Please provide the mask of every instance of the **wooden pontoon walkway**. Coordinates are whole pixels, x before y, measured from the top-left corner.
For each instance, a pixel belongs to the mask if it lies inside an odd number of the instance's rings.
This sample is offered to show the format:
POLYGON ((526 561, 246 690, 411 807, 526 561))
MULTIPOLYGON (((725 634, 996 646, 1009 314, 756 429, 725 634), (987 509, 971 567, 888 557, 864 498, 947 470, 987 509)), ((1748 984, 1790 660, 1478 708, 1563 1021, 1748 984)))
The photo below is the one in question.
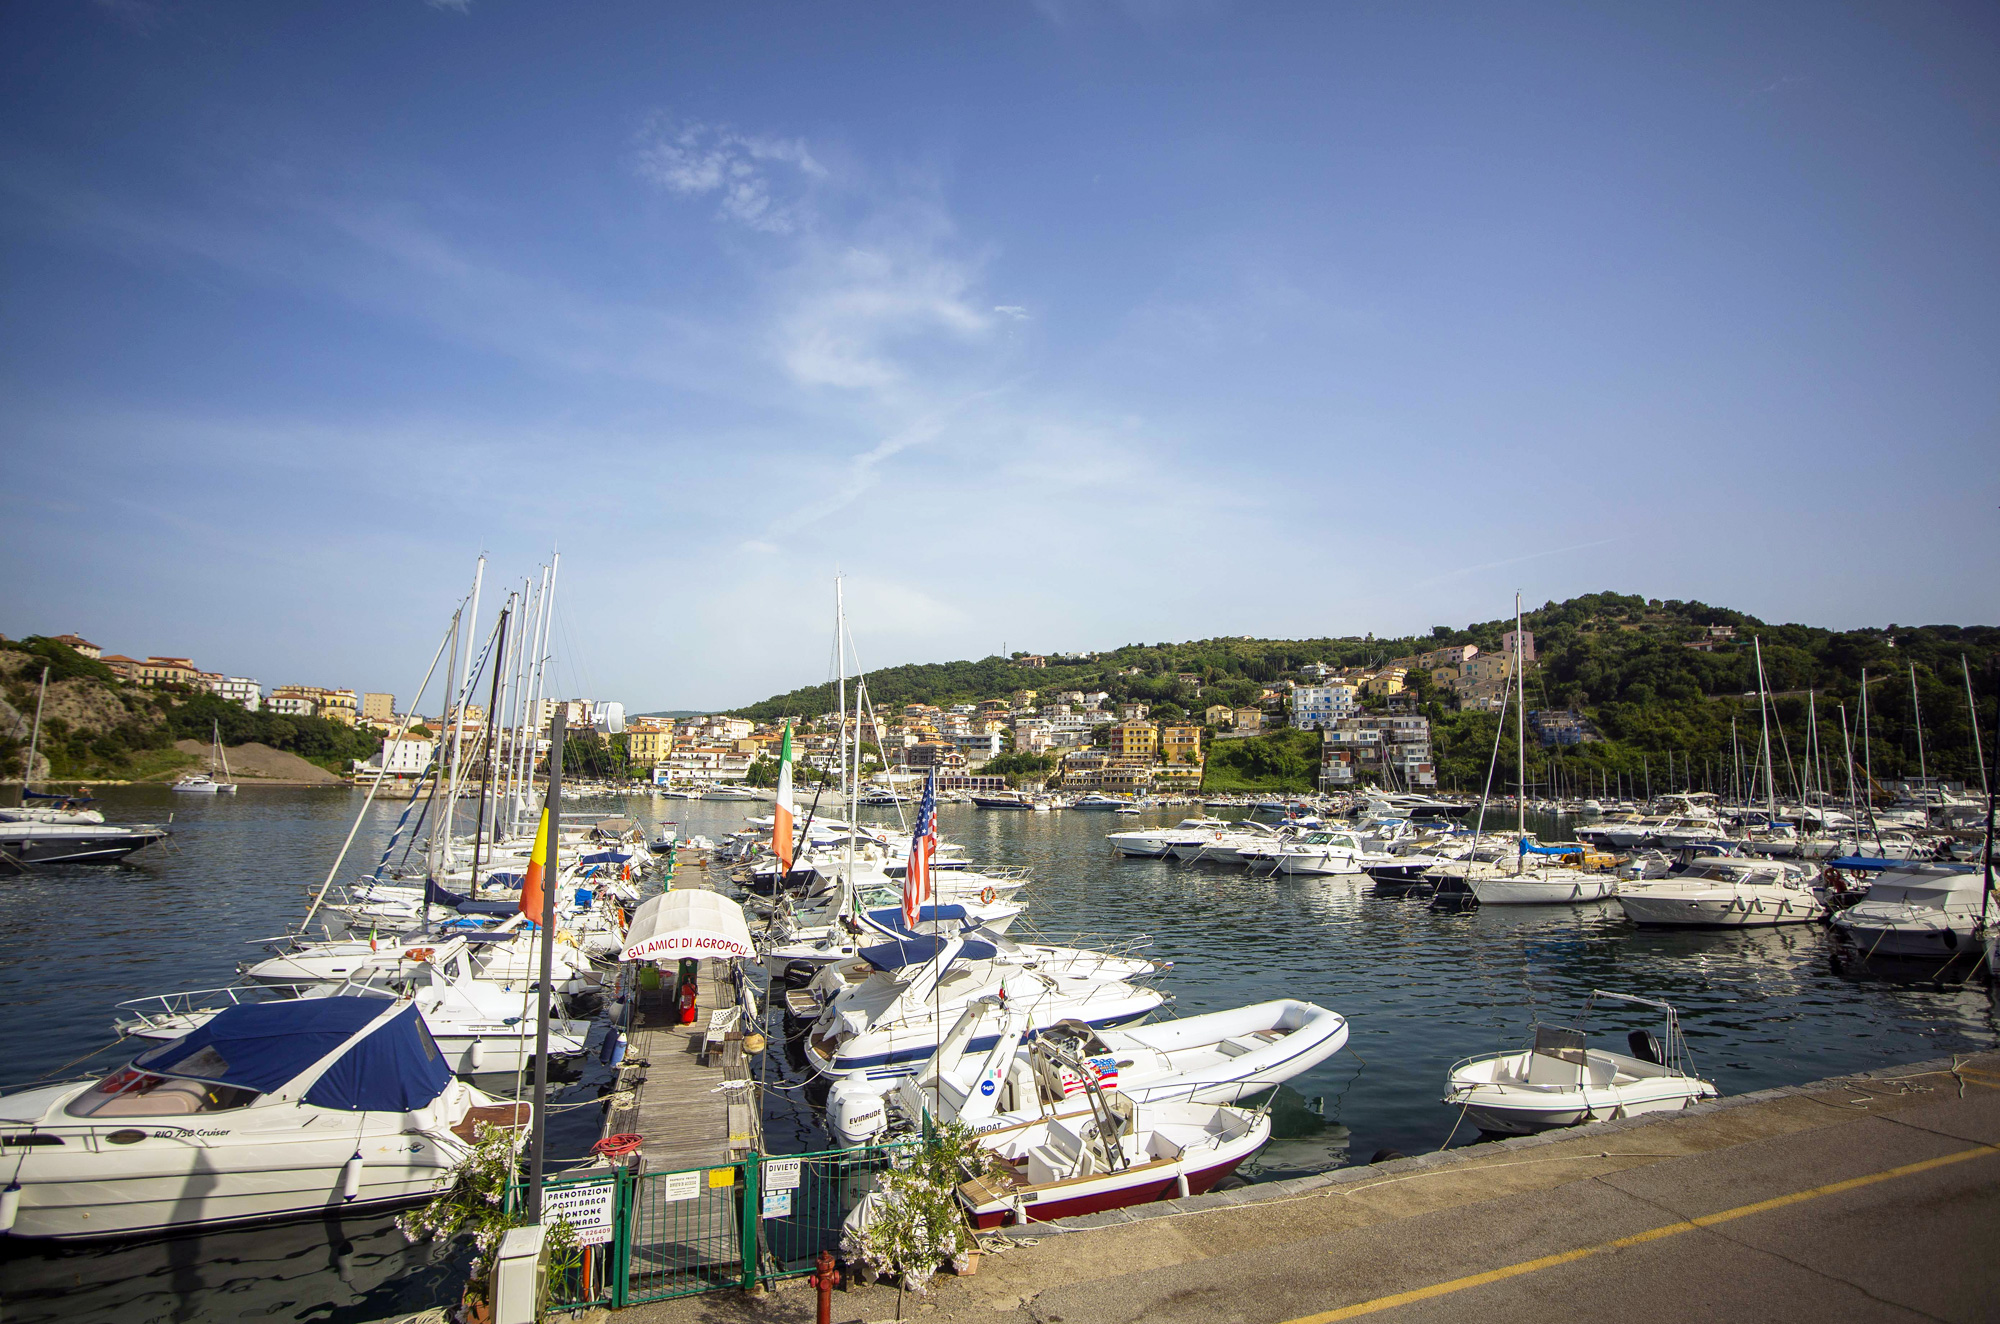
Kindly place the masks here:
MULTIPOLYGON (((743 1029, 731 1029, 718 1043, 707 1042, 712 1014, 737 1006, 728 961, 706 959, 700 963, 697 1014, 694 1025, 678 1025, 670 975, 659 990, 633 990, 634 1003, 629 1044, 616 1091, 632 1096, 607 1111, 604 1135, 635 1134, 643 1137, 643 1170, 657 1172, 726 1164, 739 1160, 760 1141, 759 1107, 743 1048, 743 1029), (726 1081, 744 1082, 739 1087, 725 1087, 726 1081)), ((706 868, 681 866, 670 884, 677 889, 712 887, 706 868)))

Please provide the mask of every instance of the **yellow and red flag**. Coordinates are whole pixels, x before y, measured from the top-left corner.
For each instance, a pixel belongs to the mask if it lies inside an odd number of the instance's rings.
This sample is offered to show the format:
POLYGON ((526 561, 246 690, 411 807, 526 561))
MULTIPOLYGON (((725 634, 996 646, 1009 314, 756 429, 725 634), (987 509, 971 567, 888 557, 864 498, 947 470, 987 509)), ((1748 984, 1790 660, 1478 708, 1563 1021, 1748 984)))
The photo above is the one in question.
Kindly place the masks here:
POLYGON ((524 878, 520 900, 520 912, 531 921, 538 924, 542 921, 545 902, 544 883, 550 827, 548 809, 543 807, 528 867, 524 878))

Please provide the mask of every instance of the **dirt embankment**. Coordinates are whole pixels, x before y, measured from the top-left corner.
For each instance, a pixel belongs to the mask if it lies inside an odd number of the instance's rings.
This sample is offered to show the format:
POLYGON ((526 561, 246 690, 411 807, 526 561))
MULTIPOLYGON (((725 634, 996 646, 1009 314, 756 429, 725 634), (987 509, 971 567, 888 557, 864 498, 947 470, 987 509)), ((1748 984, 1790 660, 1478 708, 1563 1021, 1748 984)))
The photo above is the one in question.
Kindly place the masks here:
MULTIPOLYGON (((340 777, 298 756, 254 742, 224 748, 230 777, 238 782, 291 785, 329 786, 345 784, 340 777)), ((212 746, 190 739, 175 741, 176 749, 203 759, 204 768, 212 746)))

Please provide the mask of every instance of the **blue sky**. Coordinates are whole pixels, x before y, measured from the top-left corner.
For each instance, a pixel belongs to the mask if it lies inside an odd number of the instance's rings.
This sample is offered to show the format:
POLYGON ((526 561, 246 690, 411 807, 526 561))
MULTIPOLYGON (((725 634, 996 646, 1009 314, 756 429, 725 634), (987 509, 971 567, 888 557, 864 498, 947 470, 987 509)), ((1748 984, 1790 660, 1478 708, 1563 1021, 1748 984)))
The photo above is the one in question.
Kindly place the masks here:
POLYGON ((80 631, 116 652, 177 654, 259 680, 410 690, 480 550, 514 580, 562 547, 565 685, 638 707, 729 705, 826 676, 834 570, 847 573, 851 624, 867 664, 1225 635, 1397 634, 1599 589, 1704 600, 1820 625, 1993 621, 2000 489, 2000 17, 1989 5, 1245 5, 1148 0, 845 6, 386 0, 316 4, 50 0, 0 16, 0 371, 2 631, 80 631))

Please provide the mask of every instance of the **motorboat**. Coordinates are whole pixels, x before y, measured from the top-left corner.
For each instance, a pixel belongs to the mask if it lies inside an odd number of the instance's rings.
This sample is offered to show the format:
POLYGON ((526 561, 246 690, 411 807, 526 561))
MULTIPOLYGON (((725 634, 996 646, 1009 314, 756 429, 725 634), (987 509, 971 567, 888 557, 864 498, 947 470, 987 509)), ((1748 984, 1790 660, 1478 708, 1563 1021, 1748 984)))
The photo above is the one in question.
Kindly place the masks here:
POLYGON ((1162 858, 1176 845, 1202 846, 1213 840, 1217 831, 1229 826, 1221 820, 1210 818, 1189 818, 1170 828, 1138 829, 1107 834, 1106 840, 1119 855, 1136 858, 1162 858))
POLYGON ((1073 809, 1092 810, 1119 810, 1133 807, 1131 801, 1123 798, 1105 795, 1097 792, 1087 792, 1068 806, 1073 809))
POLYGON ((864 1073, 882 1080, 909 1074, 930 1057, 945 1030, 967 1003, 984 996, 999 996, 1031 1017, 1032 1029, 1042 1029, 1069 1018, 1100 1028, 1138 1021, 1164 1004, 1164 994, 1120 980, 1061 974, 999 960, 1000 951, 994 944, 962 935, 936 935, 880 944, 863 950, 858 961, 868 969, 836 963, 824 969, 814 982, 841 980, 807 1031, 806 1058, 815 1073, 833 1077, 864 1073))
POLYGON ((1851 939, 1864 955, 1946 957, 1977 953, 1995 908, 1984 895, 1984 871, 1968 866, 1922 864, 1887 870, 1876 877, 1863 900, 1833 915, 1833 928, 1851 939))
POLYGON ((1204 1193, 1262 1148, 1272 1133, 1267 1111, 1187 1102, 1139 1103, 1098 1081, 1065 1046, 1052 1044, 1040 1051, 1046 1060, 1087 1080, 1080 1097, 1068 1108, 980 1128, 980 1144, 999 1161, 957 1188, 973 1226, 984 1229, 1032 1221, 1045 1221, 1204 1193))
POLYGON ((1022 792, 997 792, 986 794, 976 794, 972 796, 972 801, 976 808, 992 810, 1031 810, 1035 808, 1034 801, 1022 792))
POLYGON ((232 1005, 191 1033, 155 1047, 101 1080, 31 1089, 0 1097, 0 1128, 14 1163, 10 1187, 0 1197, 0 1230, 20 1238, 82 1238, 154 1233, 200 1225, 313 1216, 421 1199, 441 1189, 485 1125, 525 1129, 531 1107, 503 1102, 455 1079, 413 1005, 371 998, 329 998, 232 1005))
POLYGON ((1353 832, 1309 831, 1298 837, 1264 847, 1240 849, 1239 856, 1253 872, 1263 868, 1274 874, 1321 876, 1332 875, 1361 875, 1369 863, 1378 863, 1391 857, 1367 850, 1359 838, 1353 832))
MULTIPOLYGON (((253 983, 288 986, 357 982, 387 987, 406 974, 411 963, 425 961, 440 946, 462 936, 472 947, 472 977, 490 981, 508 990, 539 981, 540 946, 516 917, 491 930, 459 928, 465 921, 454 921, 448 926, 375 937, 295 944, 261 961, 239 965, 240 976, 253 983)), ((602 978, 579 948, 560 931, 552 948, 555 991, 575 995, 602 987, 602 978)))
POLYGON ((1663 1001, 1593 990, 1585 1014, 1602 998, 1651 1008, 1664 1013, 1664 1041, 1642 1028, 1628 1032, 1629 1053, 1619 1054, 1588 1047, 1585 1034, 1575 1028, 1537 1024, 1526 1050, 1464 1059, 1451 1068, 1444 1103, 1462 1109, 1464 1117, 1488 1134, 1523 1134, 1582 1123, 1679 1110, 1719 1094, 1714 1085, 1693 1075, 1676 1010, 1663 1001))
POLYGON ((1175 842, 1168 847, 1168 853, 1176 858, 1233 865, 1244 863, 1241 853, 1245 848, 1254 850, 1273 846, 1284 839, 1285 833, 1282 828, 1250 820, 1244 820, 1212 833, 1206 841, 1198 841, 1192 835, 1185 842, 1175 842))
POLYGON ((968 1121, 967 1106, 978 1099, 982 1129, 1026 1121, 1048 1110, 1065 1107, 1088 1086, 1083 1074, 1065 1063, 1074 1061, 1103 1088, 1114 1088, 1134 1102, 1232 1103, 1255 1091, 1280 1084, 1318 1065, 1346 1044, 1349 1029, 1340 1014, 1300 1000, 1285 999, 1134 1028, 1099 1030, 1075 1021, 1060 1022, 1030 1039, 1020 1018, 991 998, 971 1002, 922 1070, 885 1091, 883 1083, 856 1076, 837 1081, 824 1107, 829 1133, 846 1146, 867 1143, 891 1127, 890 1111, 902 1128, 917 1129, 927 1114, 935 1122, 968 1121), (971 1049, 986 1025, 1004 1027, 991 1049, 971 1049))
MULTIPOLYGON (((881 917, 881 923, 852 918, 849 908, 792 914, 782 907, 774 915, 766 934, 760 941, 760 956, 770 970, 791 969, 797 962, 815 966, 856 956, 862 948, 880 943, 892 915, 896 937, 909 935, 897 898, 870 891, 858 899, 861 907, 873 907, 872 915, 881 917)), ((979 930, 990 940, 999 936, 1026 910, 1024 906, 997 899, 990 903, 952 903, 921 907, 916 932, 979 930)))
POLYGON ((1629 920, 1650 927, 1752 927, 1813 922, 1826 917, 1827 910, 1813 890, 1819 868, 1760 858, 1698 857, 1680 875, 1645 881, 1621 880, 1615 897, 1629 920))
POLYGON ((1467 872, 1463 881, 1481 905, 1569 904, 1593 903, 1611 898, 1617 893, 1619 881, 1614 874, 1587 871, 1561 865, 1543 864, 1522 867, 1516 870, 1492 866, 1467 872))
MULTIPOLYGON (((476 977, 468 938, 460 937, 409 963, 400 963, 394 978, 379 982, 352 979, 340 985, 314 985, 280 989, 265 985, 165 995, 118 1004, 127 1015, 114 1022, 114 1029, 127 1038, 158 1041, 176 1038, 207 1023, 229 1006, 243 1003, 245 993, 287 994, 304 999, 336 997, 404 998, 417 1008, 432 1039, 453 1071, 460 1074, 514 1073, 532 1064, 538 1032, 532 989, 510 989, 476 977)), ((569 1017, 558 992, 548 1038, 550 1060, 568 1059, 584 1052, 592 1021, 569 1017)))
POLYGON ((103 823, 100 817, 98 822, 62 822, 16 821, 0 822, 0 853, 24 865, 117 863, 138 851, 168 838, 171 834, 164 826, 103 823))

